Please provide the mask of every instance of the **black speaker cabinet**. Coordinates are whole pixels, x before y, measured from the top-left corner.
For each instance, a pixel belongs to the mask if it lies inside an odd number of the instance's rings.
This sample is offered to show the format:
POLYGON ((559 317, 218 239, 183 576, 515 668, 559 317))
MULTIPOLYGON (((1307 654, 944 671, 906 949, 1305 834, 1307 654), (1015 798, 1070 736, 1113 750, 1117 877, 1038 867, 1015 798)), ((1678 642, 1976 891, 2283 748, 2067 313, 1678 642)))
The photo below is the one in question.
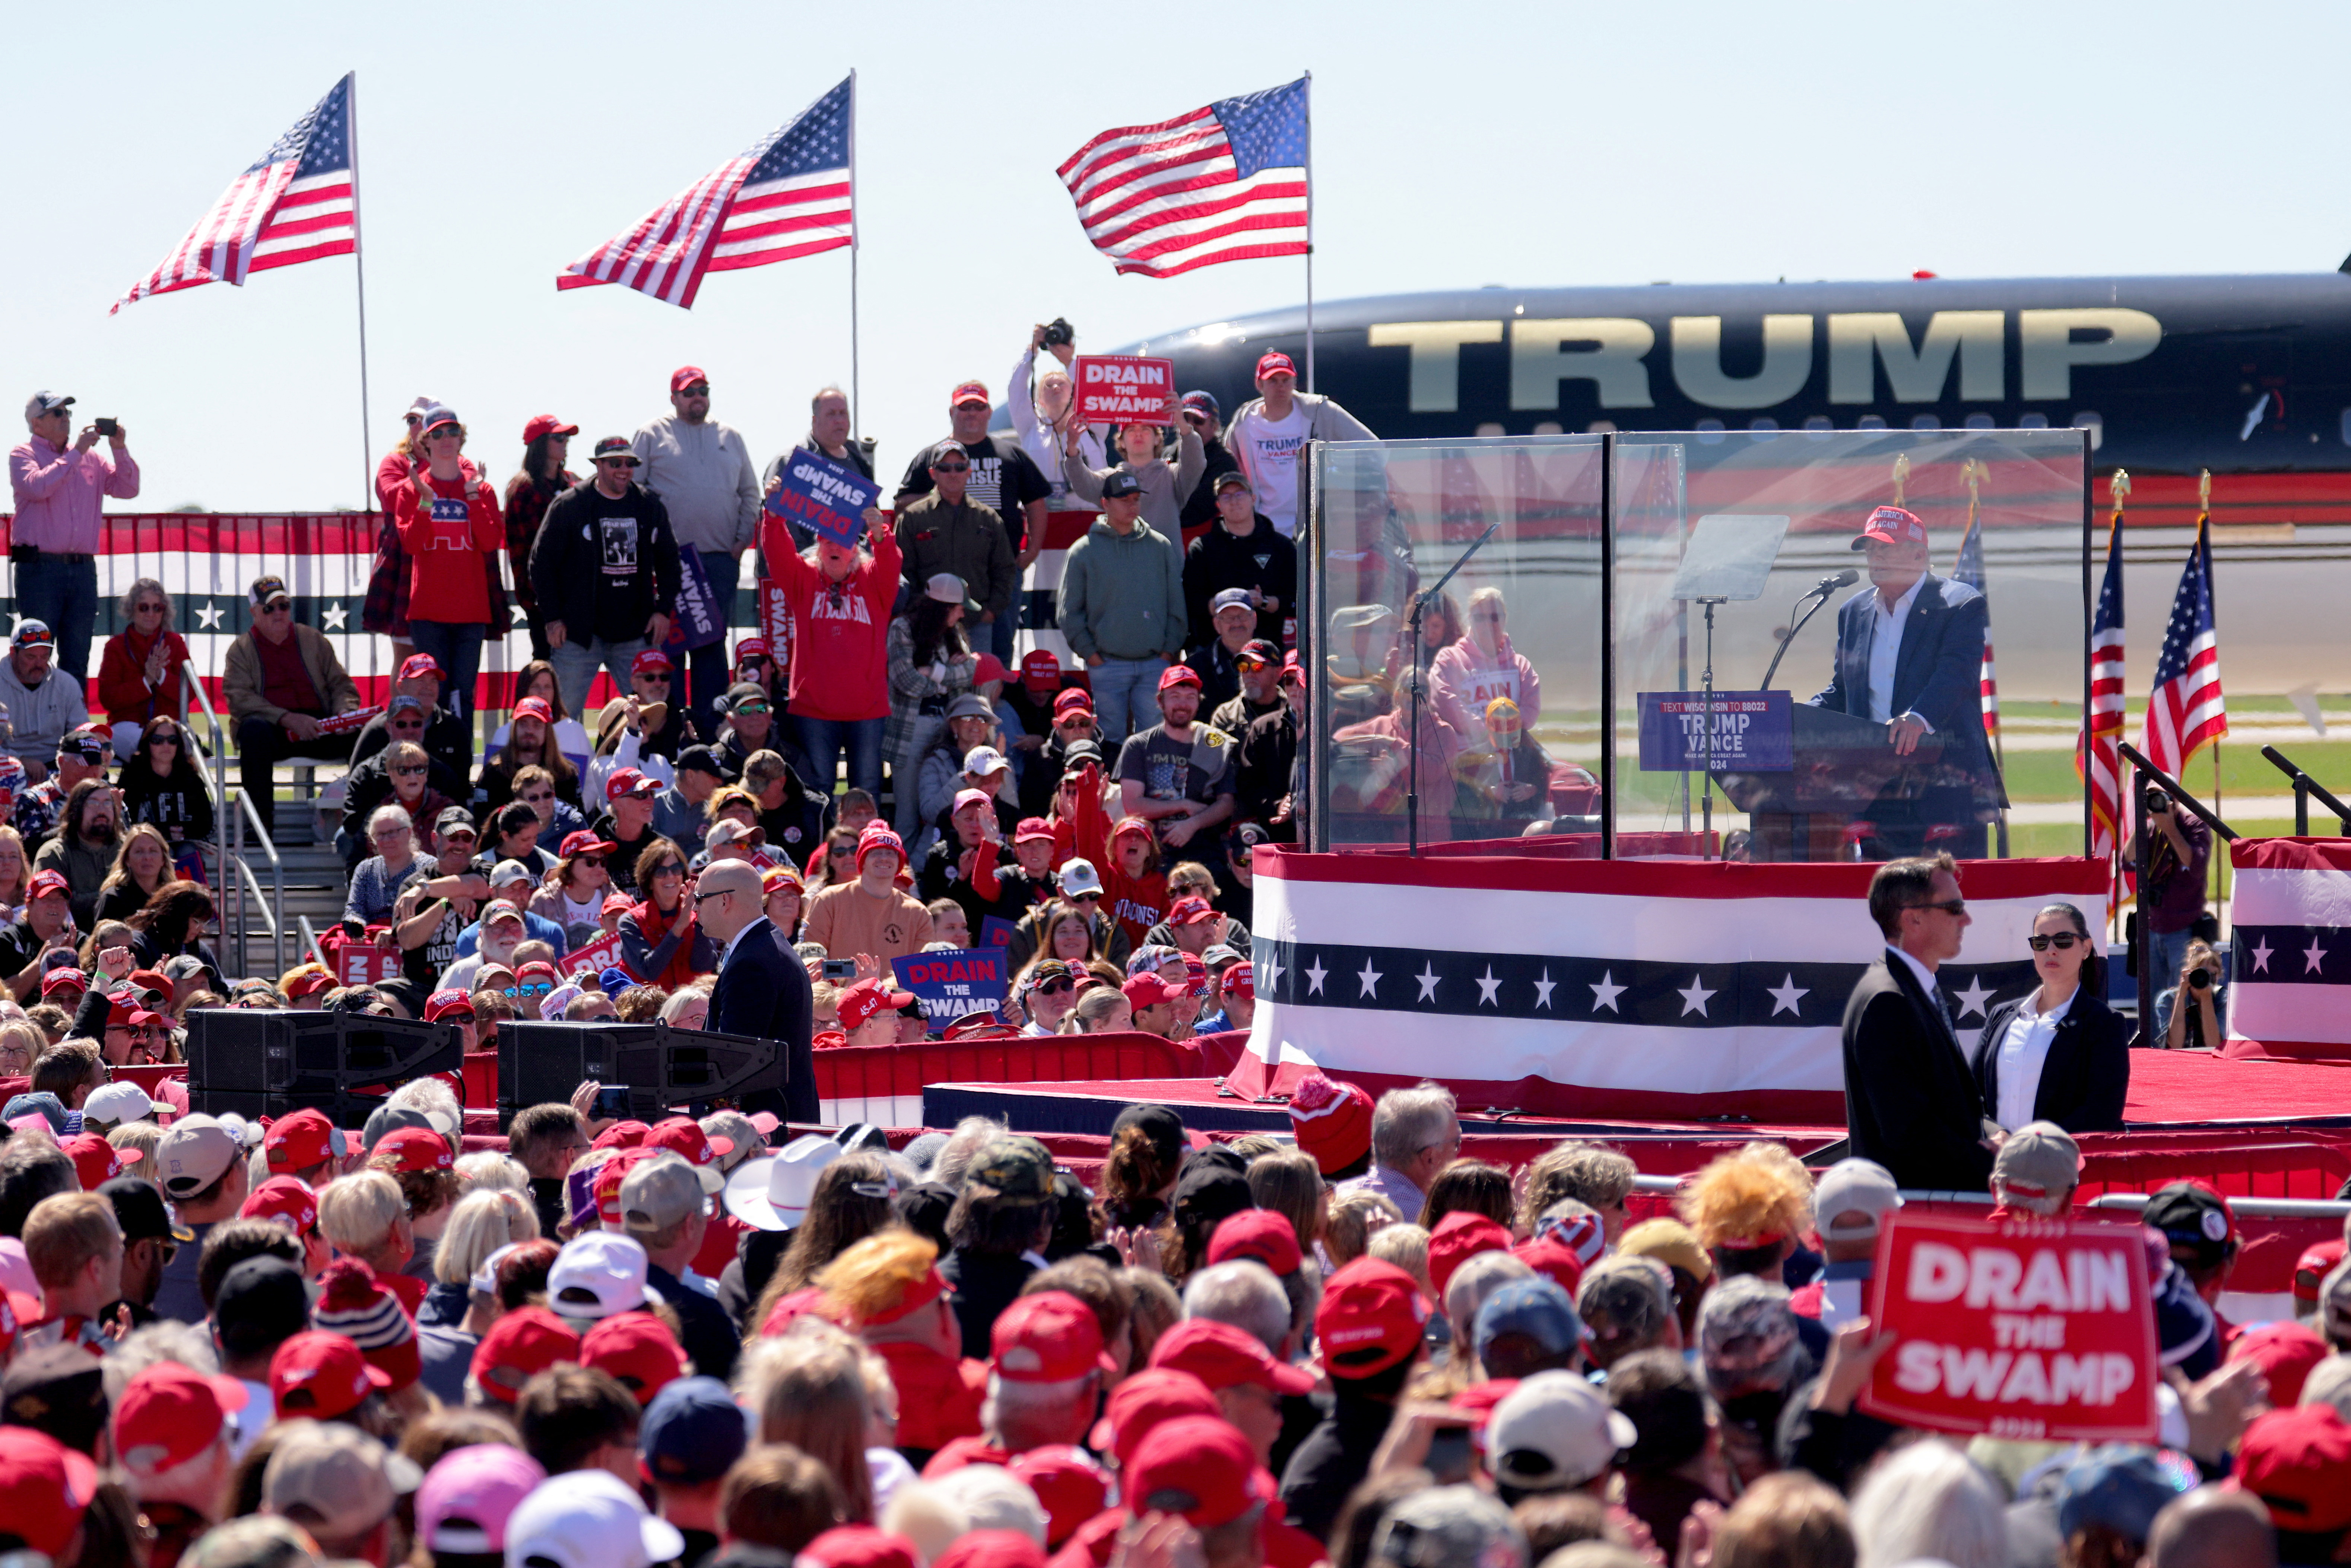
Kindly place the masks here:
POLYGON ((340 1126, 358 1127, 381 1099, 360 1090, 391 1089, 417 1077, 462 1070, 462 1040, 454 1028, 444 1024, 338 1013, 203 1009, 190 1015, 186 1047, 191 1109, 197 1113, 274 1117, 308 1106, 326 1111, 340 1126))
POLYGON ((532 1104, 567 1102, 583 1080, 627 1087, 629 1116, 653 1124, 682 1108, 698 1117, 722 1101, 738 1104, 747 1094, 782 1088, 782 1057, 776 1042, 763 1039, 674 1029, 664 1023, 637 1024, 557 1021, 504 1021, 497 1030, 500 1121, 532 1104))

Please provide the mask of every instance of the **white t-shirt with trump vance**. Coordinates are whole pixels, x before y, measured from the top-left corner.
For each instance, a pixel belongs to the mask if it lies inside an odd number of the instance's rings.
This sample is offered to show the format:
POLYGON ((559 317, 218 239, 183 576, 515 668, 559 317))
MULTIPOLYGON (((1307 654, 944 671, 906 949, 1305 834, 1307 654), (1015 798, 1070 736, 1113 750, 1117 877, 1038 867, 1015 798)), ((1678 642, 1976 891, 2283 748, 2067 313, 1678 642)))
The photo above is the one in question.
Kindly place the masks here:
POLYGON ((1277 422, 1265 417, 1260 407, 1242 411, 1227 434, 1227 444, 1251 480, 1259 511, 1270 520, 1283 537, 1295 537, 1298 488, 1296 469, 1308 438, 1311 419, 1303 406, 1294 402, 1289 418, 1277 422))

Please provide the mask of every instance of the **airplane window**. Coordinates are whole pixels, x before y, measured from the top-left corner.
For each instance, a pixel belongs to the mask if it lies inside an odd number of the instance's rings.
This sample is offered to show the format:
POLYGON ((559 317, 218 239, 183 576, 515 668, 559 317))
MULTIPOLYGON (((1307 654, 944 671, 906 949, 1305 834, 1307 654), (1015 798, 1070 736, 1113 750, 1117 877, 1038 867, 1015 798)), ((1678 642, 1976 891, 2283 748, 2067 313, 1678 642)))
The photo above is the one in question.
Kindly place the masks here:
POLYGON ((1719 444, 1723 438, 1724 423, 1719 419, 1706 418, 1696 422, 1696 429, 1701 444, 1719 444))
POLYGON ((2097 451, 2103 443, 2103 416, 2095 411, 2078 411, 2069 422, 2072 428, 2089 430, 2091 436, 2092 451, 2097 451))
POLYGON ((1614 433, 1618 428, 1614 421, 1598 420, 1591 423, 1587 427, 1587 434, 1604 434, 1614 433))
POLYGON ((1531 433, 1536 435, 1557 435, 1564 433, 1562 425, 1558 421, 1541 421, 1533 426, 1531 433))
POLYGON ((1502 424, 1497 422, 1483 422, 1477 425, 1473 433, 1475 436, 1482 438, 1500 437, 1507 434, 1502 424))
POLYGON ((1779 426, 1777 421, 1768 417, 1760 417, 1750 422, 1749 430, 1752 437, 1759 440, 1770 438, 1778 432, 1779 426))
POLYGON ((1874 414, 1867 414, 1857 420, 1855 428, 1862 430, 1884 430, 1887 428, 1886 421, 1881 416, 1874 414))
POLYGON ((2351 408, 2346 408, 2341 412, 2340 423, 2341 439, 2345 444, 2351 445, 2351 408))
POLYGON ((1981 430, 1994 428, 1994 421, 1989 413, 1979 413, 1969 415, 1964 422, 1966 428, 1981 430))
POLYGON ((1928 431, 1941 429, 1939 418, 1931 414, 1921 414, 1914 417, 1910 422, 1910 427, 1915 430, 1928 431))
POLYGON ((1816 436, 1822 434, 1831 432, 1834 428, 1832 421, 1824 416, 1814 415, 1807 418, 1803 423, 1802 429, 1816 436))
POLYGON ((2026 429, 2040 429, 2046 428, 2048 424, 2047 415, 2037 413, 2030 413, 2020 417, 2017 427, 2026 429))

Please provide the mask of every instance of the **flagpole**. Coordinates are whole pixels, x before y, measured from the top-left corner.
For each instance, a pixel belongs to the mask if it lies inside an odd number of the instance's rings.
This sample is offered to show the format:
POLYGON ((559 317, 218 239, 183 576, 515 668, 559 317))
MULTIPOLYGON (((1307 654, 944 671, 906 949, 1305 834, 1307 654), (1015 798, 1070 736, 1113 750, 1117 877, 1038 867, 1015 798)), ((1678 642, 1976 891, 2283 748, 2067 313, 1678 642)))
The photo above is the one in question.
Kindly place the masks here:
POLYGON ((1311 394, 1315 391, 1315 355, 1312 273, 1313 231, 1312 225, 1313 204, 1311 172, 1311 69, 1304 71, 1302 79, 1306 85, 1305 141, 1306 206, 1306 243, 1305 264, 1306 298, 1305 381, 1307 392, 1311 394))
POLYGON ((857 110, 856 70, 852 68, 850 78, 851 95, 849 109, 848 145, 852 210, 851 276, 852 382, 851 405, 852 439, 858 435, 862 409, 861 369, 859 342, 858 254, 860 247, 860 228, 853 207, 856 200, 856 131, 857 110))
POLYGON ((353 250, 356 279, 360 388, 362 424, 362 460, 363 475, 361 516, 370 512, 374 497, 373 466, 371 449, 371 422, 370 414, 364 287, 363 246, 360 233, 360 172, 359 143, 356 122, 357 89, 355 70, 349 74, 352 85, 347 105, 347 133, 350 153, 353 250))

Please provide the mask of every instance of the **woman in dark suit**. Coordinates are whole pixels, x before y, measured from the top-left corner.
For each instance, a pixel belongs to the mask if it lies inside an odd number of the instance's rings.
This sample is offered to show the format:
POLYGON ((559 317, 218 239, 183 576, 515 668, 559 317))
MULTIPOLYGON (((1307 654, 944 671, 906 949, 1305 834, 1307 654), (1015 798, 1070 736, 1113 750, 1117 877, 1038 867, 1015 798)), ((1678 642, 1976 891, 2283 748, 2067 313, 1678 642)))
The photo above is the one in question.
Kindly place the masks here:
POLYGON ((2103 961, 2081 910, 2063 903, 2048 905, 2035 916, 2030 941, 2040 986, 2033 993, 1993 1009, 1972 1059, 1972 1069, 1991 1118, 2011 1130, 2033 1120, 2052 1121, 2070 1133, 2121 1130, 2129 1071, 2130 1026, 2103 1002, 2103 961))

